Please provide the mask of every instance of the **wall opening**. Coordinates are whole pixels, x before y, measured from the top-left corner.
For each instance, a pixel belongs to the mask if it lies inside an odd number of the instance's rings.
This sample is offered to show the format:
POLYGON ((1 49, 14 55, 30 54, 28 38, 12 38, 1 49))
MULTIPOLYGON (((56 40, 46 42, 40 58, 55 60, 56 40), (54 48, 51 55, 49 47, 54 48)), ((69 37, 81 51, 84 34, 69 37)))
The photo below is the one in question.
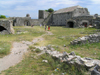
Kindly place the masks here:
POLYGON ((7 30, 2 26, 0 26, 0 32, 2 32, 3 30, 7 30))
POLYGON ((82 25, 85 27, 87 27, 87 22, 83 22, 82 25))
POLYGON ((29 21, 25 21, 24 24, 26 26, 30 26, 30 22, 29 21))
POLYGON ((73 28, 74 26, 74 22, 72 21, 71 21, 67 22, 67 23, 69 27, 69 28, 73 28))

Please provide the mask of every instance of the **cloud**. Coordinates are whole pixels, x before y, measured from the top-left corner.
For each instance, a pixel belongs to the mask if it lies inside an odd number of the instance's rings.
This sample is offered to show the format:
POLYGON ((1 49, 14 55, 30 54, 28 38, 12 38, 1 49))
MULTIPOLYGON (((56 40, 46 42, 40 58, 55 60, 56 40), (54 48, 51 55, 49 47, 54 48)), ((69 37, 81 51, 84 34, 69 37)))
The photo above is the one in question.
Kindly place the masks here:
POLYGON ((52 9, 56 10, 72 6, 78 5, 89 8, 89 11, 94 13, 93 9, 94 10, 97 12, 97 8, 96 10, 95 7, 98 7, 98 10, 100 8, 99 3, 100 5, 100 1, 98 0, 82 0, 84 1, 80 0, 0 0, 0 14, 4 14, 10 16, 14 16, 15 14, 16 17, 19 16, 21 17, 26 15, 28 12, 33 18, 37 18, 38 14, 38 10, 45 10, 50 8, 54 8, 52 9))
POLYGON ((25 10, 32 10, 36 9, 32 6, 16 6, 15 10, 22 10, 20 11, 25 10))
POLYGON ((100 4, 100 0, 90 0, 94 3, 92 4, 100 4))

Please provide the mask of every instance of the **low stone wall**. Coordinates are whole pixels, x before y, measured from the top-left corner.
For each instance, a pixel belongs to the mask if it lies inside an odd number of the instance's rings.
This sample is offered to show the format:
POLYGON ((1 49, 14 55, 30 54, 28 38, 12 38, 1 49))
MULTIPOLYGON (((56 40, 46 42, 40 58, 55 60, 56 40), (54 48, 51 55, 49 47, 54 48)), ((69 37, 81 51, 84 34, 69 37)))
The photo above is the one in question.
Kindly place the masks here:
POLYGON ((80 37, 79 38, 74 40, 69 43, 72 45, 80 45, 89 43, 93 43, 100 42, 100 33, 96 33, 98 34, 93 34, 88 36, 80 37))
MULTIPOLYGON (((48 54, 54 58, 59 59, 60 62, 63 63, 74 65, 76 65, 77 63, 77 65, 86 67, 89 73, 89 75, 90 75, 91 72, 91 75, 99 75, 100 74, 100 69, 99 71, 100 67, 100 60, 90 58, 86 57, 83 58, 75 54, 75 52, 73 51, 70 53, 65 52, 61 53, 58 51, 57 51, 53 48, 51 48, 55 45, 50 46, 52 45, 47 45, 49 46, 44 47, 46 46, 42 47, 36 46, 35 47, 40 49, 42 52, 41 53, 36 56, 38 56, 45 53, 48 54), (99 74, 95 74, 98 73, 99 73, 99 74)), ((43 59, 45 60, 41 61, 44 62, 48 63, 48 60, 43 59)), ((35 51, 35 49, 32 50, 35 51)))

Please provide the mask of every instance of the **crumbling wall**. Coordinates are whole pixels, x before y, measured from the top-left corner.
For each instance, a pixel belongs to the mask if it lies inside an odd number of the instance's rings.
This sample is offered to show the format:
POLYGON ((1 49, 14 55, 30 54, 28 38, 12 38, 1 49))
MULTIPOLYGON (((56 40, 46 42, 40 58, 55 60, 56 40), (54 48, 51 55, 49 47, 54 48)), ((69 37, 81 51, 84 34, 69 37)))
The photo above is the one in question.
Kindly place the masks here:
POLYGON ((93 43, 100 42, 100 33, 96 34, 93 34, 88 36, 80 37, 79 38, 74 40, 69 43, 72 45, 80 45, 89 43, 93 43))
POLYGON ((74 10, 73 13, 73 17, 78 16, 83 16, 90 15, 90 14, 87 8, 78 8, 74 10))
POLYGON ((50 12, 46 12, 45 10, 39 10, 38 15, 38 19, 44 19, 48 17, 49 13, 50 12))
POLYGON ((1 20, 0 23, 0 34, 14 34, 14 30, 12 25, 13 23, 13 21, 11 20, 1 20))

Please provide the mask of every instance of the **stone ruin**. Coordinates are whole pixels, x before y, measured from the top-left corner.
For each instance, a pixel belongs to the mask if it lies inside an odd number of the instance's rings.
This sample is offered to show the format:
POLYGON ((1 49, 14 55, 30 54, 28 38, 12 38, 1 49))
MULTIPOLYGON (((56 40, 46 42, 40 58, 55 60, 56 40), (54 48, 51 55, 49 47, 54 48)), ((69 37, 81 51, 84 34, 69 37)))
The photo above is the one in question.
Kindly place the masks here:
POLYGON ((12 25, 12 21, 10 20, 1 20, 0 23, 0 34, 14 34, 14 30, 12 25))
MULTIPOLYGON (((45 53, 48 54, 54 58, 59 59, 60 62, 62 63, 66 63, 66 66, 68 64, 75 65, 76 64, 80 66, 84 66, 88 71, 89 74, 94 75, 100 75, 100 60, 90 58, 86 57, 83 58, 75 54, 75 52, 73 51, 70 53, 65 52, 61 53, 58 51, 57 52, 54 48, 53 49, 51 45, 48 45, 48 46, 41 48, 43 47, 35 47, 38 48, 44 52, 41 53, 45 53)), ((42 61, 48 63, 48 60, 43 59, 45 60, 42 61)))
POLYGON ((74 40, 69 43, 72 45, 80 45, 90 43, 91 44, 92 43, 96 43, 100 42, 100 33, 96 33, 98 34, 92 34, 88 36, 80 37, 79 38, 74 40))

